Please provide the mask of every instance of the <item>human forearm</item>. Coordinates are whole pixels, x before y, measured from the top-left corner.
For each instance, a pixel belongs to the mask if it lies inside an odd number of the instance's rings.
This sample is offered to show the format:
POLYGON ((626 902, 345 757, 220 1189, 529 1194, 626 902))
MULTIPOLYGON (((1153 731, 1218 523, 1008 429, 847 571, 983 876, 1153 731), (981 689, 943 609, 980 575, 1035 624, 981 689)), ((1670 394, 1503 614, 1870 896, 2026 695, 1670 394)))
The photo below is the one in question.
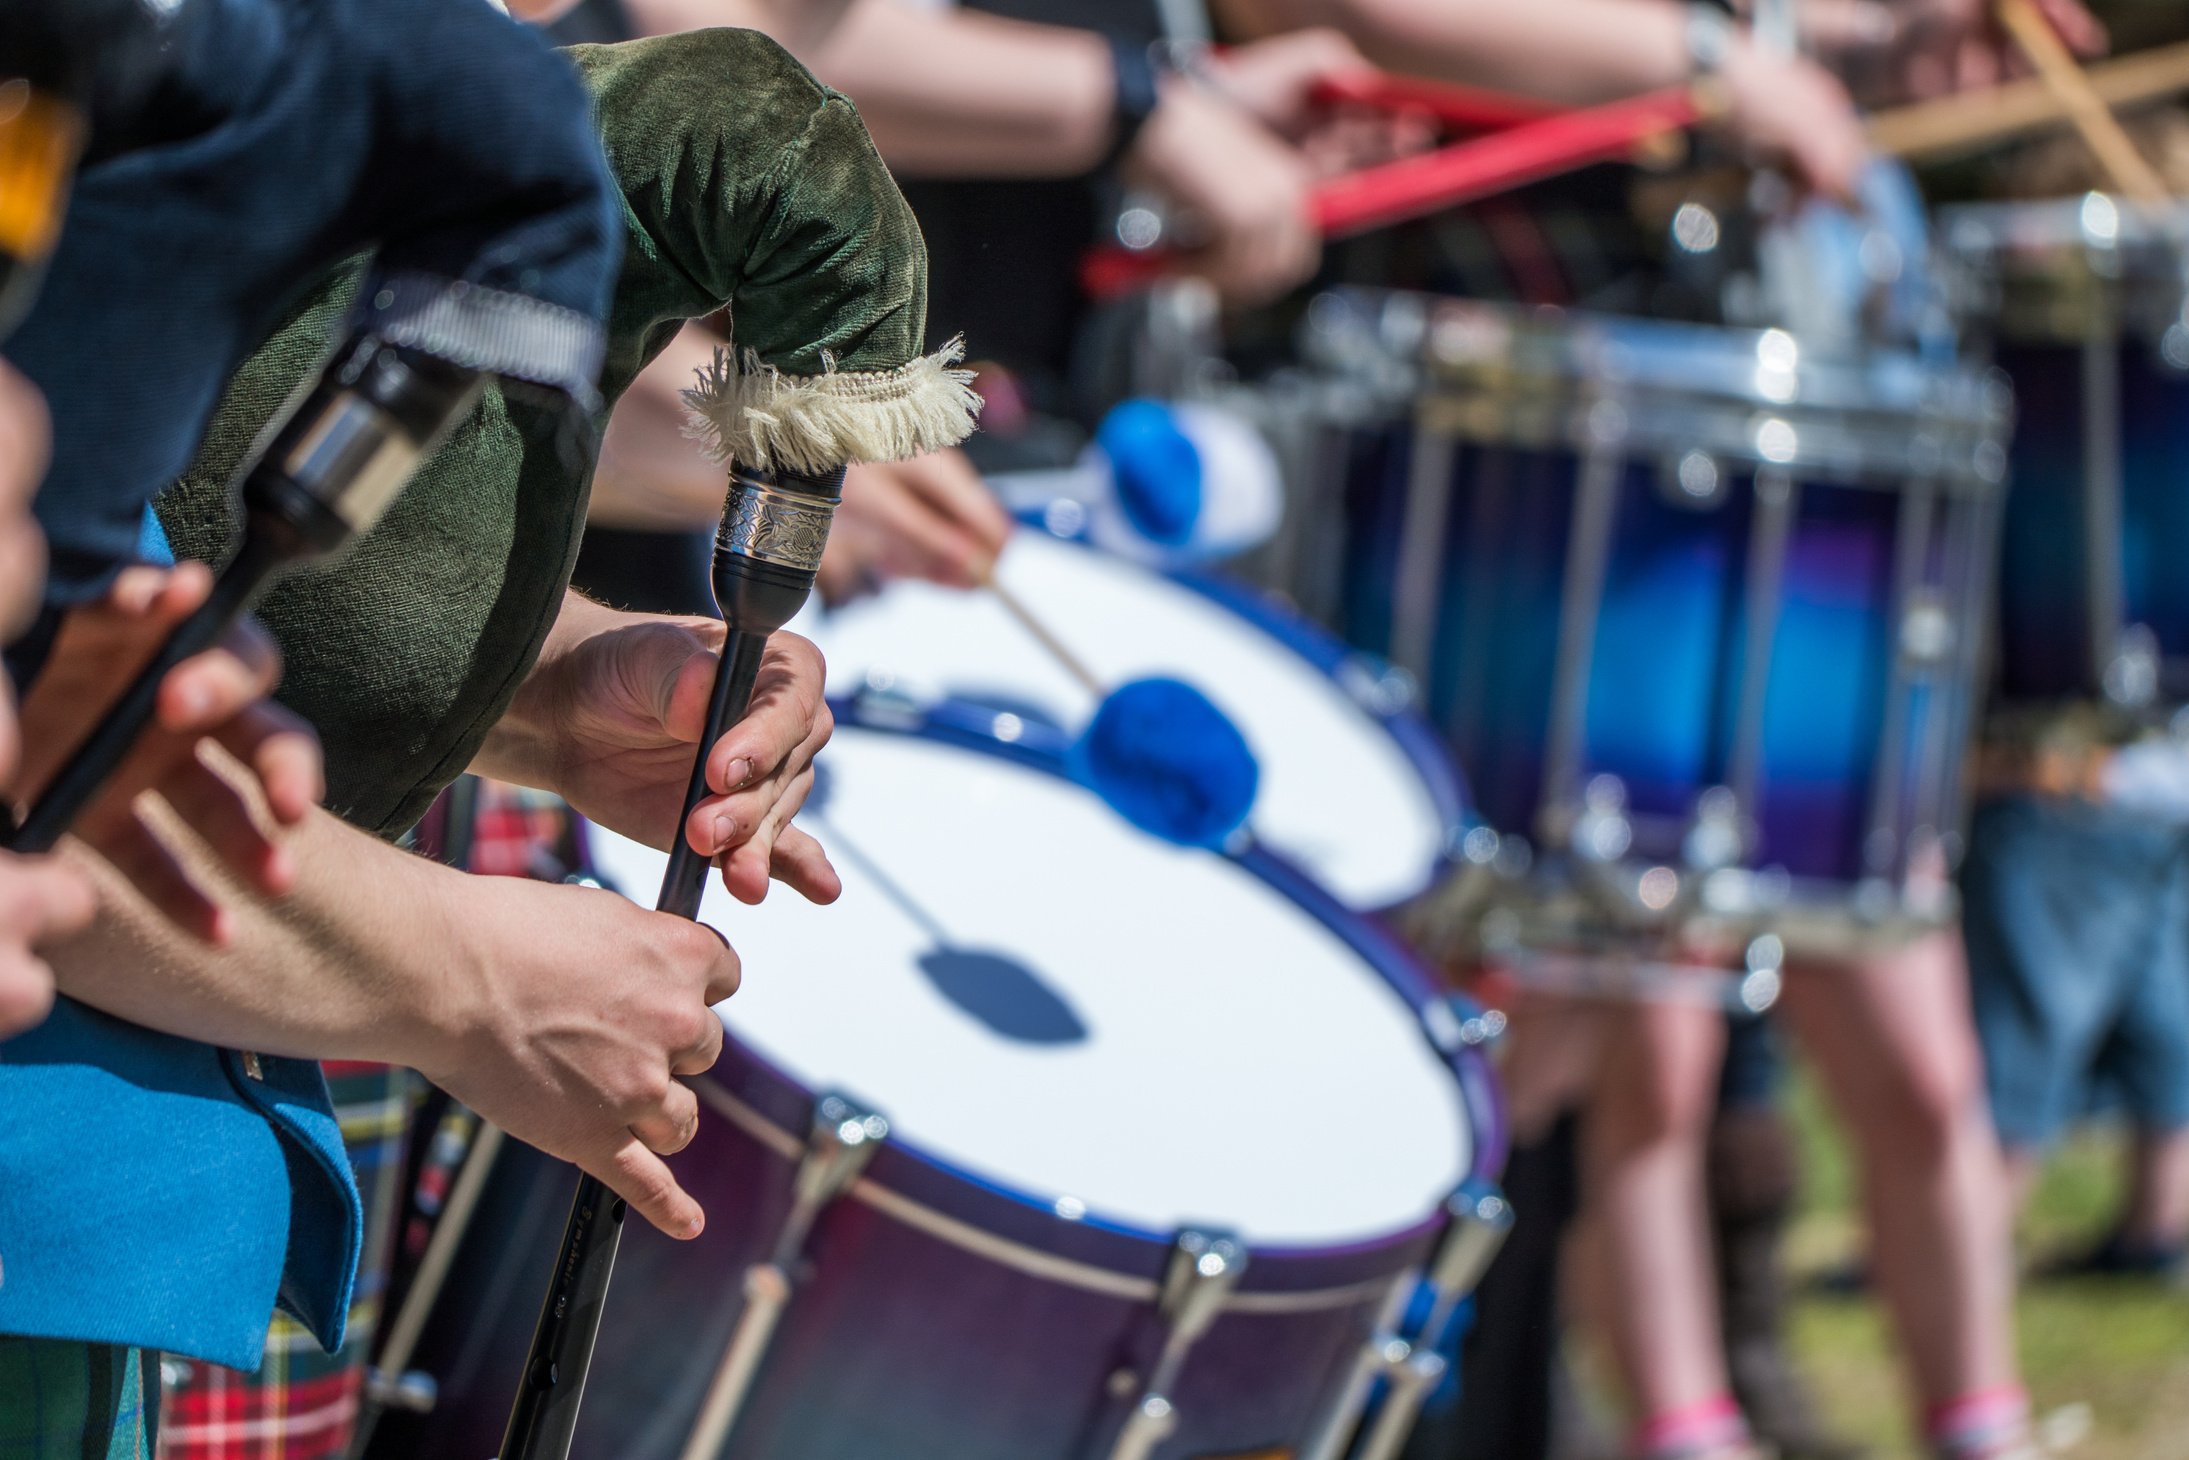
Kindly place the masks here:
POLYGON ((1112 139, 1115 89, 1108 43, 1092 31, 1033 25, 960 10, 937 11, 870 1, 856 5, 827 41, 803 57, 821 80, 851 95, 878 148, 894 170, 905 176, 1069 177, 1098 165, 1112 139))
POLYGON ((804 57, 811 48, 823 41, 857 0, 625 0, 625 9, 638 36, 662 35, 703 28, 729 26, 761 30, 797 56, 804 57))
POLYGON ((463 876, 382 843, 316 808, 290 838, 298 882, 288 898, 271 900, 239 894, 230 898, 227 943, 217 948, 179 931, 105 863, 72 842, 67 853, 90 871, 98 887, 99 911, 90 930, 53 950, 51 957, 60 991, 111 1014, 166 1032, 266 1054, 378 1060, 434 1068, 449 1034, 467 1018, 446 969, 471 957, 469 931, 451 910, 463 876))
POLYGON ((1486 0, 1231 0, 1216 8, 1248 35, 1322 24, 1345 31, 1372 60, 1387 69, 1528 94, 1563 103, 1588 104, 1680 82, 1688 73, 1684 9, 1665 0, 1544 0, 1524 7, 1486 0))
POLYGON ((680 394, 711 361, 721 341, 702 326, 691 323, 640 374, 615 407, 604 437, 587 512, 588 524, 636 530, 669 531, 712 527, 722 511, 726 487, 724 472, 683 431, 689 413, 680 394))

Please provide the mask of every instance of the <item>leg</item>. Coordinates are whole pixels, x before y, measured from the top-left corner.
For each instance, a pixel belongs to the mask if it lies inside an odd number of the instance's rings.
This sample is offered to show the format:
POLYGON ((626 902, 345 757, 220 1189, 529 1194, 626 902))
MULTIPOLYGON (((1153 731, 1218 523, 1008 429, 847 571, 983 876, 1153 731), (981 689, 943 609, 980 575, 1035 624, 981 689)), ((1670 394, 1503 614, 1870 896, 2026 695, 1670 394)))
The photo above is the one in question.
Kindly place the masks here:
POLYGON ((1729 1389, 1712 1295, 1714 1284, 1703 1199, 1703 1149, 1716 1089, 1724 1020, 1716 1010, 1657 1003, 1630 1006, 1605 1047, 1582 1130, 1583 1199, 1587 1218, 1586 1242, 1577 1250, 1587 1307, 1644 1424, 1725 1402, 1729 1389))
POLYGON ((1418 1428, 1405 1453, 1410 1460, 1547 1460, 1552 1451, 1553 1375, 1560 1358, 1559 1253, 1577 1204, 1574 1176, 1574 1121, 1569 1117, 1552 1124, 1540 1138, 1514 1148, 1504 1176, 1505 1191, 1522 1217, 1475 1294, 1475 1321, 1462 1350, 1461 1401, 1450 1424, 1432 1436, 1427 1425, 1418 1428))
POLYGON ((2189 1129, 2138 1130, 2132 1151, 2129 1193, 2119 1229, 2124 1243, 2148 1252, 2180 1252, 2189 1242, 2189 1129))
POLYGON ((1781 1248, 1799 1196, 1800 1176, 1796 1136, 1779 1096, 1781 1058, 1774 1029, 1760 1019, 1745 1019, 1730 1023, 1717 1109, 1709 1139, 1707 1187, 1717 1268, 1719 1311, 1732 1390, 1757 1437, 1771 1445, 1782 1460, 1846 1460, 1860 1450, 1832 1435, 1821 1420, 1785 1339, 1786 1317, 1791 1295, 1781 1248))
POLYGON ((2002 1173, 1984 1099, 1958 938, 1943 932, 1882 955, 1842 966, 1803 969, 1788 981, 1784 1006, 1852 1132, 1860 1160, 1876 1280, 1901 1336, 1920 1398, 1931 1409, 2014 1388, 2012 1261, 2002 1173))

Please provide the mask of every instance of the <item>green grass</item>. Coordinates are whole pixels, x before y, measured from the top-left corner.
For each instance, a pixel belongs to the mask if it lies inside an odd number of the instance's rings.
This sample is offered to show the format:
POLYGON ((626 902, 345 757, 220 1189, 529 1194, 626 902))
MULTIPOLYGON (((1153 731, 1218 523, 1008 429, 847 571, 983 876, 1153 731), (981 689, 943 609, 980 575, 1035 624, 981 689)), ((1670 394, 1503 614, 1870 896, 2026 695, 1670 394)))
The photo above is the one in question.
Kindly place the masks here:
MULTIPOLYGON (((2189 1293, 2116 1280, 2086 1280, 2025 1286, 2017 1307, 2018 1342, 2036 1410, 2062 1428, 2088 1431, 2068 1452, 2076 1460, 2189 1460, 2189 1293)), ((1826 1411, 1843 1431, 1875 1446, 1879 1460, 1913 1460, 1917 1453, 1907 1439, 1906 1405, 1887 1327, 1870 1299, 1814 1296, 1803 1299, 1794 1318, 1795 1347, 1826 1411)), ((1805 1147, 1804 1209, 1788 1250, 1797 1271, 1814 1272, 1845 1264, 1861 1253, 1852 1177, 1843 1139, 1805 1081, 1794 1098, 1805 1147)), ((2116 1142, 2094 1132, 2070 1143, 2050 1165, 2031 1202, 2023 1228, 2024 1250, 2043 1255, 2087 1244, 2105 1229, 2119 1192, 2116 1142)))

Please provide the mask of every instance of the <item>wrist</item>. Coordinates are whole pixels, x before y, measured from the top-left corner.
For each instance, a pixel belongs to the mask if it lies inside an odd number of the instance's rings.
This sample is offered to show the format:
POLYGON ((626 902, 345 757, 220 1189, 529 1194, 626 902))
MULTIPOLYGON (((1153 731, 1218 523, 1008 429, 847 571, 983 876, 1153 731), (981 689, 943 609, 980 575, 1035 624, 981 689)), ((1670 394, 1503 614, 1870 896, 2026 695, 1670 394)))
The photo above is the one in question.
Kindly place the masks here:
POLYGON ((1106 174, 1115 170, 1135 149, 1144 131, 1162 105, 1165 75, 1151 47, 1118 36, 1105 35, 1111 62, 1110 130, 1105 148, 1093 171, 1106 174))
POLYGON ((1682 42, 1689 82, 1704 82, 1718 78, 1725 71, 1742 36, 1731 15, 1711 0, 1688 0, 1682 8, 1682 42))
POLYGON ((383 1046, 365 1057, 413 1068, 441 1086, 468 1063, 467 1054, 498 1018, 502 1002, 496 993, 500 960, 523 921, 504 918, 511 893, 528 887, 523 879, 476 876, 418 858, 419 876, 409 904, 435 949, 446 950, 418 977, 407 998, 390 1001, 389 1016, 373 1042, 383 1046))
POLYGON ((1172 191, 1178 172, 1179 149, 1193 147, 1207 117, 1202 110, 1207 101, 1186 78, 1173 75, 1160 78, 1158 85, 1158 105, 1139 130, 1134 144, 1123 163, 1122 172, 1129 182, 1153 187, 1159 191, 1172 191))
POLYGON ((589 639, 628 618, 573 591, 565 593, 557 618, 519 688, 467 767, 472 773, 553 790, 557 753, 569 720, 568 664, 589 639))

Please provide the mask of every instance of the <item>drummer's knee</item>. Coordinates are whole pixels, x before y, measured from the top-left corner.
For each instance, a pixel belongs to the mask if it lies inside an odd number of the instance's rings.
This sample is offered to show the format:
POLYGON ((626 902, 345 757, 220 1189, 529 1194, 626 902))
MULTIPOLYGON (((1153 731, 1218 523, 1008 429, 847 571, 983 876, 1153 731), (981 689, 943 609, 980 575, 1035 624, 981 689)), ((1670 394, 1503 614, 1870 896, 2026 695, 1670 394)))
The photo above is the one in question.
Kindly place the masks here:
POLYGON ((1618 1146, 1633 1147, 1673 1142, 1700 1143, 1715 1105, 1723 1018, 1713 1011, 1647 1004, 1638 1006, 1610 1052, 1592 1104, 1591 1117, 1598 1127, 1598 1139, 1618 1146))

